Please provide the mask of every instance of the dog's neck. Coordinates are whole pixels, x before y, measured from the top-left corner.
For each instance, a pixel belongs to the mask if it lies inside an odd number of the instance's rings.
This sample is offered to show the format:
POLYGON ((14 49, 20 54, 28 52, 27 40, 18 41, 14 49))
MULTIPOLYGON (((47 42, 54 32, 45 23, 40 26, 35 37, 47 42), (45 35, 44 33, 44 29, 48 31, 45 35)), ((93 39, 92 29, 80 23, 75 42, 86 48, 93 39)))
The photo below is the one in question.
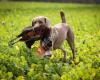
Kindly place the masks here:
MULTIPOLYGON (((47 46, 43 46, 46 45, 47 45, 49 40, 51 40, 49 38, 51 34, 51 28, 46 27, 43 31, 43 33, 40 41, 40 45, 43 47, 47 48, 47 46), (42 45, 43 43, 44 45, 42 45)), ((45 50, 47 50, 46 48, 45 50)))

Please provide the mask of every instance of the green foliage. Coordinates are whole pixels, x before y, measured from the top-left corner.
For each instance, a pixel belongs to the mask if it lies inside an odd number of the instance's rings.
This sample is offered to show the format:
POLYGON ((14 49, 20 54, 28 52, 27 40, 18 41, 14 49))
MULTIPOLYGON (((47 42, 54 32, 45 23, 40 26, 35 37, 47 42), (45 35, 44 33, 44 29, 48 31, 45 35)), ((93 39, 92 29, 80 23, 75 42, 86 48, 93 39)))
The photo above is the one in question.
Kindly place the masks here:
POLYGON ((14 2, 5 3, 1 2, 0 5, 0 80, 99 80, 100 78, 100 29, 100 5, 90 4, 70 4, 50 3, 32 3, 20 2, 12 3, 14 2), (9 47, 8 44, 9 40, 10 40, 20 33, 23 28, 28 25, 31 25, 32 19, 37 16, 44 15, 42 16, 47 16, 51 21, 51 25, 53 25, 60 22, 61 21, 60 19, 59 12, 62 8, 65 13, 67 21, 73 30, 75 35, 75 41, 77 53, 77 57, 74 63, 72 60, 72 54, 70 49, 66 43, 65 41, 63 45, 63 46, 67 51, 67 62, 65 63, 62 62, 63 55, 61 51, 59 50, 53 51, 53 54, 49 60, 47 56, 45 59, 43 59, 39 58, 36 53, 37 47, 39 46, 39 42, 38 41, 33 45, 31 50, 27 49, 24 43, 19 42, 21 43, 16 44, 12 47, 9 47))

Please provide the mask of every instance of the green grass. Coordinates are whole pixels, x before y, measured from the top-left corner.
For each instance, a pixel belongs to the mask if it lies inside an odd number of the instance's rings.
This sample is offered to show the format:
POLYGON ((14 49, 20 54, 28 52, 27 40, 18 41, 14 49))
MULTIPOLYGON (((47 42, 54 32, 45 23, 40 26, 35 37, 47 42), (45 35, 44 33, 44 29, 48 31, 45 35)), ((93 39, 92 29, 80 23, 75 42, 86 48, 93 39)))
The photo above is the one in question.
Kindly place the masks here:
POLYGON ((100 78, 100 5, 92 4, 73 4, 55 3, 39 3, 33 2, 35 3, 29 2, 31 3, 25 2, 15 2, 17 3, 11 2, 1 2, 0 5, 0 80, 27 80, 99 80, 100 78), (31 50, 27 49, 24 43, 19 42, 21 43, 15 44, 11 49, 8 45, 8 42, 21 32, 22 29, 27 26, 31 24, 34 17, 42 15, 47 17, 49 18, 51 22, 51 26, 60 22, 61 22, 60 16, 59 13, 61 9, 65 12, 67 23, 69 23, 69 24, 73 30, 75 35, 75 41, 77 52, 77 54, 76 63, 73 63, 71 58, 72 56, 71 50, 66 42, 64 42, 63 47, 66 49, 67 53, 67 62, 65 63, 59 60, 64 56, 60 50, 53 51, 53 55, 50 60, 47 58, 43 59, 45 60, 41 60, 37 57, 36 52, 36 50, 39 44, 36 42, 31 50))

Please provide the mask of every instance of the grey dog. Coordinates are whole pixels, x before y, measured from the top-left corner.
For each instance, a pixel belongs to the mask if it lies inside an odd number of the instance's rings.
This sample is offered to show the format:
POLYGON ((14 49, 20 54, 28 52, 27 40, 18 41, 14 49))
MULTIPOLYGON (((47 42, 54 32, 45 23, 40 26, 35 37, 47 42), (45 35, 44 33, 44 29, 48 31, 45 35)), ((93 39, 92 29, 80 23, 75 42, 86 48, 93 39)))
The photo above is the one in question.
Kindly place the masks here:
MULTIPOLYGON (((66 22, 65 16, 63 11, 61 11, 60 14, 62 22, 63 23, 60 23, 56 24, 52 29, 50 26, 50 22, 46 17, 42 16, 37 17, 32 21, 33 31, 34 29, 37 33, 38 31, 40 36, 42 39, 44 35, 44 37, 49 37, 49 38, 52 42, 52 46, 49 47, 51 48, 47 51, 46 51, 45 55, 51 55, 51 49, 56 50, 57 49, 61 49, 63 51, 64 55, 64 61, 66 61, 66 53, 65 49, 61 47, 64 41, 64 40, 68 40, 67 41, 72 51, 73 55, 73 60, 75 60, 76 56, 75 46, 74 41, 74 35, 71 29, 67 23, 66 22)), ((43 47, 44 46, 42 41, 41 39, 40 43, 43 47)))

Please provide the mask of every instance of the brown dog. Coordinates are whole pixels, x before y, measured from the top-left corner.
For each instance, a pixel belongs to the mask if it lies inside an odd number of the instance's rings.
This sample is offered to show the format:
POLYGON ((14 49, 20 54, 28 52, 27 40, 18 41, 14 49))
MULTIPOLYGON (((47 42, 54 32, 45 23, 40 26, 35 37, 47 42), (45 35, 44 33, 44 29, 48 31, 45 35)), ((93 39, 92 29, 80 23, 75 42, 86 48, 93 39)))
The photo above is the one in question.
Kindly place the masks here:
MULTIPOLYGON (((60 13, 62 21, 62 23, 60 23, 54 26, 54 28, 50 28, 49 20, 47 18, 43 17, 38 17, 34 19, 36 20, 33 20, 32 24, 34 32, 35 31, 39 31, 40 32, 40 36, 43 36, 40 38, 42 38, 40 43, 42 47, 46 47, 43 45, 43 39, 46 37, 50 37, 48 38, 52 41, 52 45, 51 47, 50 45, 50 49, 48 49, 45 54, 47 54, 47 51, 50 52, 52 46, 52 48, 53 50, 57 49, 61 49, 63 51, 64 55, 64 61, 66 61, 66 52, 61 46, 64 41, 64 40, 68 40, 67 41, 72 51, 73 55, 73 61, 75 59, 76 55, 74 41, 74 35, 68 24, 66 22, 64 13, 61 11, 60 13)), ((48 55, 51 55, 51 53, 49 54, 48 52, 48 55)))

